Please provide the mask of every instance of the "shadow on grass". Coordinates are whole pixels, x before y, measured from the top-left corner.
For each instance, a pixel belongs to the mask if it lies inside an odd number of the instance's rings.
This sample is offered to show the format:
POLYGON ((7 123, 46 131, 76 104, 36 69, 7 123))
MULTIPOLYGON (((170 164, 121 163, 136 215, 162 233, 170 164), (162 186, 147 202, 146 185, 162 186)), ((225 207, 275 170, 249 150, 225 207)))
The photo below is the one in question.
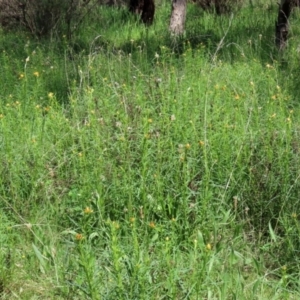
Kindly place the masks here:
MULTIPOLYGON (((48 46, 52 48, 60 64, 70 64, 70 70, 64 70, 69 73, 67 80, 65 74, 49 77, 46 83, 47 90, 55 92, 60 103, 66 103, 68 97, 70 80, 78 79, 78 74, 77 66, 78 62, 88 55, 95 53, 117 53, 121 51, 127 54, 131 53, 134 62, 138 63, 137 59, 140 49, 133 46, 132 39, 136 45, 140 45, 147 51, 147 55, 143 56, 145 68, 152 65, 154 56, 161 53, 161 46, 165 46, 175 53, 179 59, 186 50, 188 45, 193 50, 201 48, 202 53, 209 59, 213 57, 224 62, 232 63, 244 61, 244 56, 258 60, 264 65, 278 59, 278 51, 274 44, 274 25, 277 14, 277 5, 270 5, 266 8, 249 6, 232 15, 217 16, 206 12, 194 4, 188 4, 186 31, 185 35, 176 39, 171 37, 168 30, 170 7, 165 4, 157 12, 156 20, 153 26, 146 28, 136 17, 129 13, 126 7, 118 8, 101 7, 85 21, 73 40, 69 42, 67 50, 62 39, 57 39, 54 44, 48 40, 37 41, 29 38, 24 34, 19 38, 24 43, 16 43, 16 37, 4 39, 2 44, 0 50, 10 51, 13 60, 24 60, 27 56, 30 49, 23 46, 29 41, 32 52, 36 46, 41 45, 46 56, 48 46)), ((291 90, 295 90, 298 85, 298 75, 294 80, 296 84, 291 84, 291 90)), ((284 67, 288 73, 289 67, 284 67)))
MULTIPOLYGON (((274 44, 274 24, 278 8, 274 5, 264 11, 260 9, 248 7, 233 15, 218 16, 204 12, 198 7, 194 5, 188 6, 186 32, 184 36, 176 38, 172 38, 168 31, 169 17, 169 13, 165 11, 157 14, 155 24, 149 28, 145 28, 143 24, 134 23, 134 26, 138 27, 141 32, 138 39, 135 39, 135 44, 144 45, 147 50, 147 63, 151 63, 156 53, 160 54, 161 45, 169 48, 179 57, 185 52, 187 43, 192 49, 196 49, 201 46, 207 57, 211 57, 217 53, 219 59, 225 62, 233 63, 243 59, 241 55, 249 56, 261 61, 263 64, 270 63, 276 56, 277 50, 274 44)), ((103 50, 112 51, 122 51, 127 54, 139 51, 137 48, 133 48, 130 39, 130 33, 128 33, 128 40, 124 43, 116 45, 113 40, 107 40, 98 46, 103 50)), ((121 11, 120 14, 120 20, 113 24, 115 31, 123 27, 126 22, 126 15, 131 20, 132 17, 121 11)))

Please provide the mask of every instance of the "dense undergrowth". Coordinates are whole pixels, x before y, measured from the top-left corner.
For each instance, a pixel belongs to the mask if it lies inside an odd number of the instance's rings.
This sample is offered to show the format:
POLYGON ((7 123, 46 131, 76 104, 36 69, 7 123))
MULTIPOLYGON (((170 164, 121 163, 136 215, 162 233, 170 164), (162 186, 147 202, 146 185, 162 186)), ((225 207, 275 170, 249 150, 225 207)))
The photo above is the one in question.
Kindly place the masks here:
POLYGON ((146 29, 123 9, 102 7, 86 21, 71 42, 56 34, 49 40, 36 40, 23 32, 0 32, 0 147, 0 291, 2 299, 299 299, 299 203, 300 123, 298 91, 299 83, 299 33, 295 10, 288 49, 280 54, 274 47, 273 27, 276 16, 276 5, 257 2, 253 8, 245 7, 235 15, 218 17, 204 12, 195 5, 189 5, 185 37, 172 40, 167 33, 170 4, 158 3, 155 25, 146 29))

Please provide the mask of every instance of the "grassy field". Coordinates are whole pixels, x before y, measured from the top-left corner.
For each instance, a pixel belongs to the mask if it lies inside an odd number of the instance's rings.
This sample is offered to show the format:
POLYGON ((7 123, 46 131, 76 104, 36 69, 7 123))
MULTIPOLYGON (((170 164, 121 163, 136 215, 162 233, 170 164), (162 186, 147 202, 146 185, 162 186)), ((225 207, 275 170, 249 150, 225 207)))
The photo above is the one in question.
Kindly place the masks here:
POLYGON ((87 19, 71 42, 63 36, 53 35, 51 39, 38 41, 22 31, 0 33, 0 299, 250 299, 299 299, 300 295, 300 238, 300 146, 299 67, 300 21, 295 10, 291 19, 291 33, 287 49, 280 54, 274 46, 274 25, 278 7, 274 1, 258 1, 253 7, 247 6, 231 16, 216 17, 189 3, 185 36, 176 40, 168 35, 170 3, 157 3, 157 15, 153 26, 147 29, 123 9, 102 7, 87 19))

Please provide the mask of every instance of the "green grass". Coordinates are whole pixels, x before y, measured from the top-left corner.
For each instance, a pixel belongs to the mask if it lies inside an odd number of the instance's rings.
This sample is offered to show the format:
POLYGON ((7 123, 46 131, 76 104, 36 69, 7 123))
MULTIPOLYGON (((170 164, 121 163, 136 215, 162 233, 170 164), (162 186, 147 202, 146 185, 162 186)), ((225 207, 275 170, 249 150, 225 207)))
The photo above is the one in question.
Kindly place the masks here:
POLYGON ((1 32, 0 39, 0 147, 0 289, 1 299, 270 299, 298 299, 300 294, 299 279, 299 147, 300 112, 298 102, 299 57, 298 52, 299 36, 297 12, 293 14, 291 35, 288 48, 280 55, 274 47, 273 26, 276 15, 276 5, 257 3, 254 8, 245 7, 233 16, 216 17, 189 4, 185 36, 173 41, 168 35, 169 4, 161 3, 157 8, 156 20, 152 27, 146 29, 123 9, 100 7, 96 15, 89 16, 72 41, 60 37, 54 40, 36 41, 22 32, 1 32))

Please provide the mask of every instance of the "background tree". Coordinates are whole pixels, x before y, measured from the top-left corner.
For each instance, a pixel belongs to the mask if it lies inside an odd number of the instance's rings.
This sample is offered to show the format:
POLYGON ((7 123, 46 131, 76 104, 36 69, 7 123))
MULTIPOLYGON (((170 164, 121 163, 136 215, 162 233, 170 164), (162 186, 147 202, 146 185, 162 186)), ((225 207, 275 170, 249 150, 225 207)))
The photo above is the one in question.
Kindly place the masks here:
POLYGON ((298 0, 281 0, 279 7, 278 17, 275 28, 275 32, 276 38, 275 37, 276 44, 279 48, 280 50, 285 48, 288 35, 289 26, 288 24, 288 20, 294 6, 300 6, 300 1, 298 0))
POLYGON ((183 34, 184 30, 185 23, 186 17, 186 9, 187 1, 185 0, 173 0, 172 3, 172 11, 171 16, 169 29, 172 34, 179 35, 183 34))
POLYGON ((129 3, 129 11, 131 11, 133 13, 141 16, 141 20, 142 20, 144 24, 151 25, 153 22, 155 11, 155 5, 154 0, 130 0, 129 3))
MULTIPOLYGON (((219 15, 231 12, 240 8, 245 0, 194 0, 195 3, 199 5, 202 9, 217 13, 219 15)), ((187 0, 172 0, 172 10, 170 24, 169 29, 172 34, 178 35, 183 34, 184 30, 186 15, 186 10, 187 0)))

